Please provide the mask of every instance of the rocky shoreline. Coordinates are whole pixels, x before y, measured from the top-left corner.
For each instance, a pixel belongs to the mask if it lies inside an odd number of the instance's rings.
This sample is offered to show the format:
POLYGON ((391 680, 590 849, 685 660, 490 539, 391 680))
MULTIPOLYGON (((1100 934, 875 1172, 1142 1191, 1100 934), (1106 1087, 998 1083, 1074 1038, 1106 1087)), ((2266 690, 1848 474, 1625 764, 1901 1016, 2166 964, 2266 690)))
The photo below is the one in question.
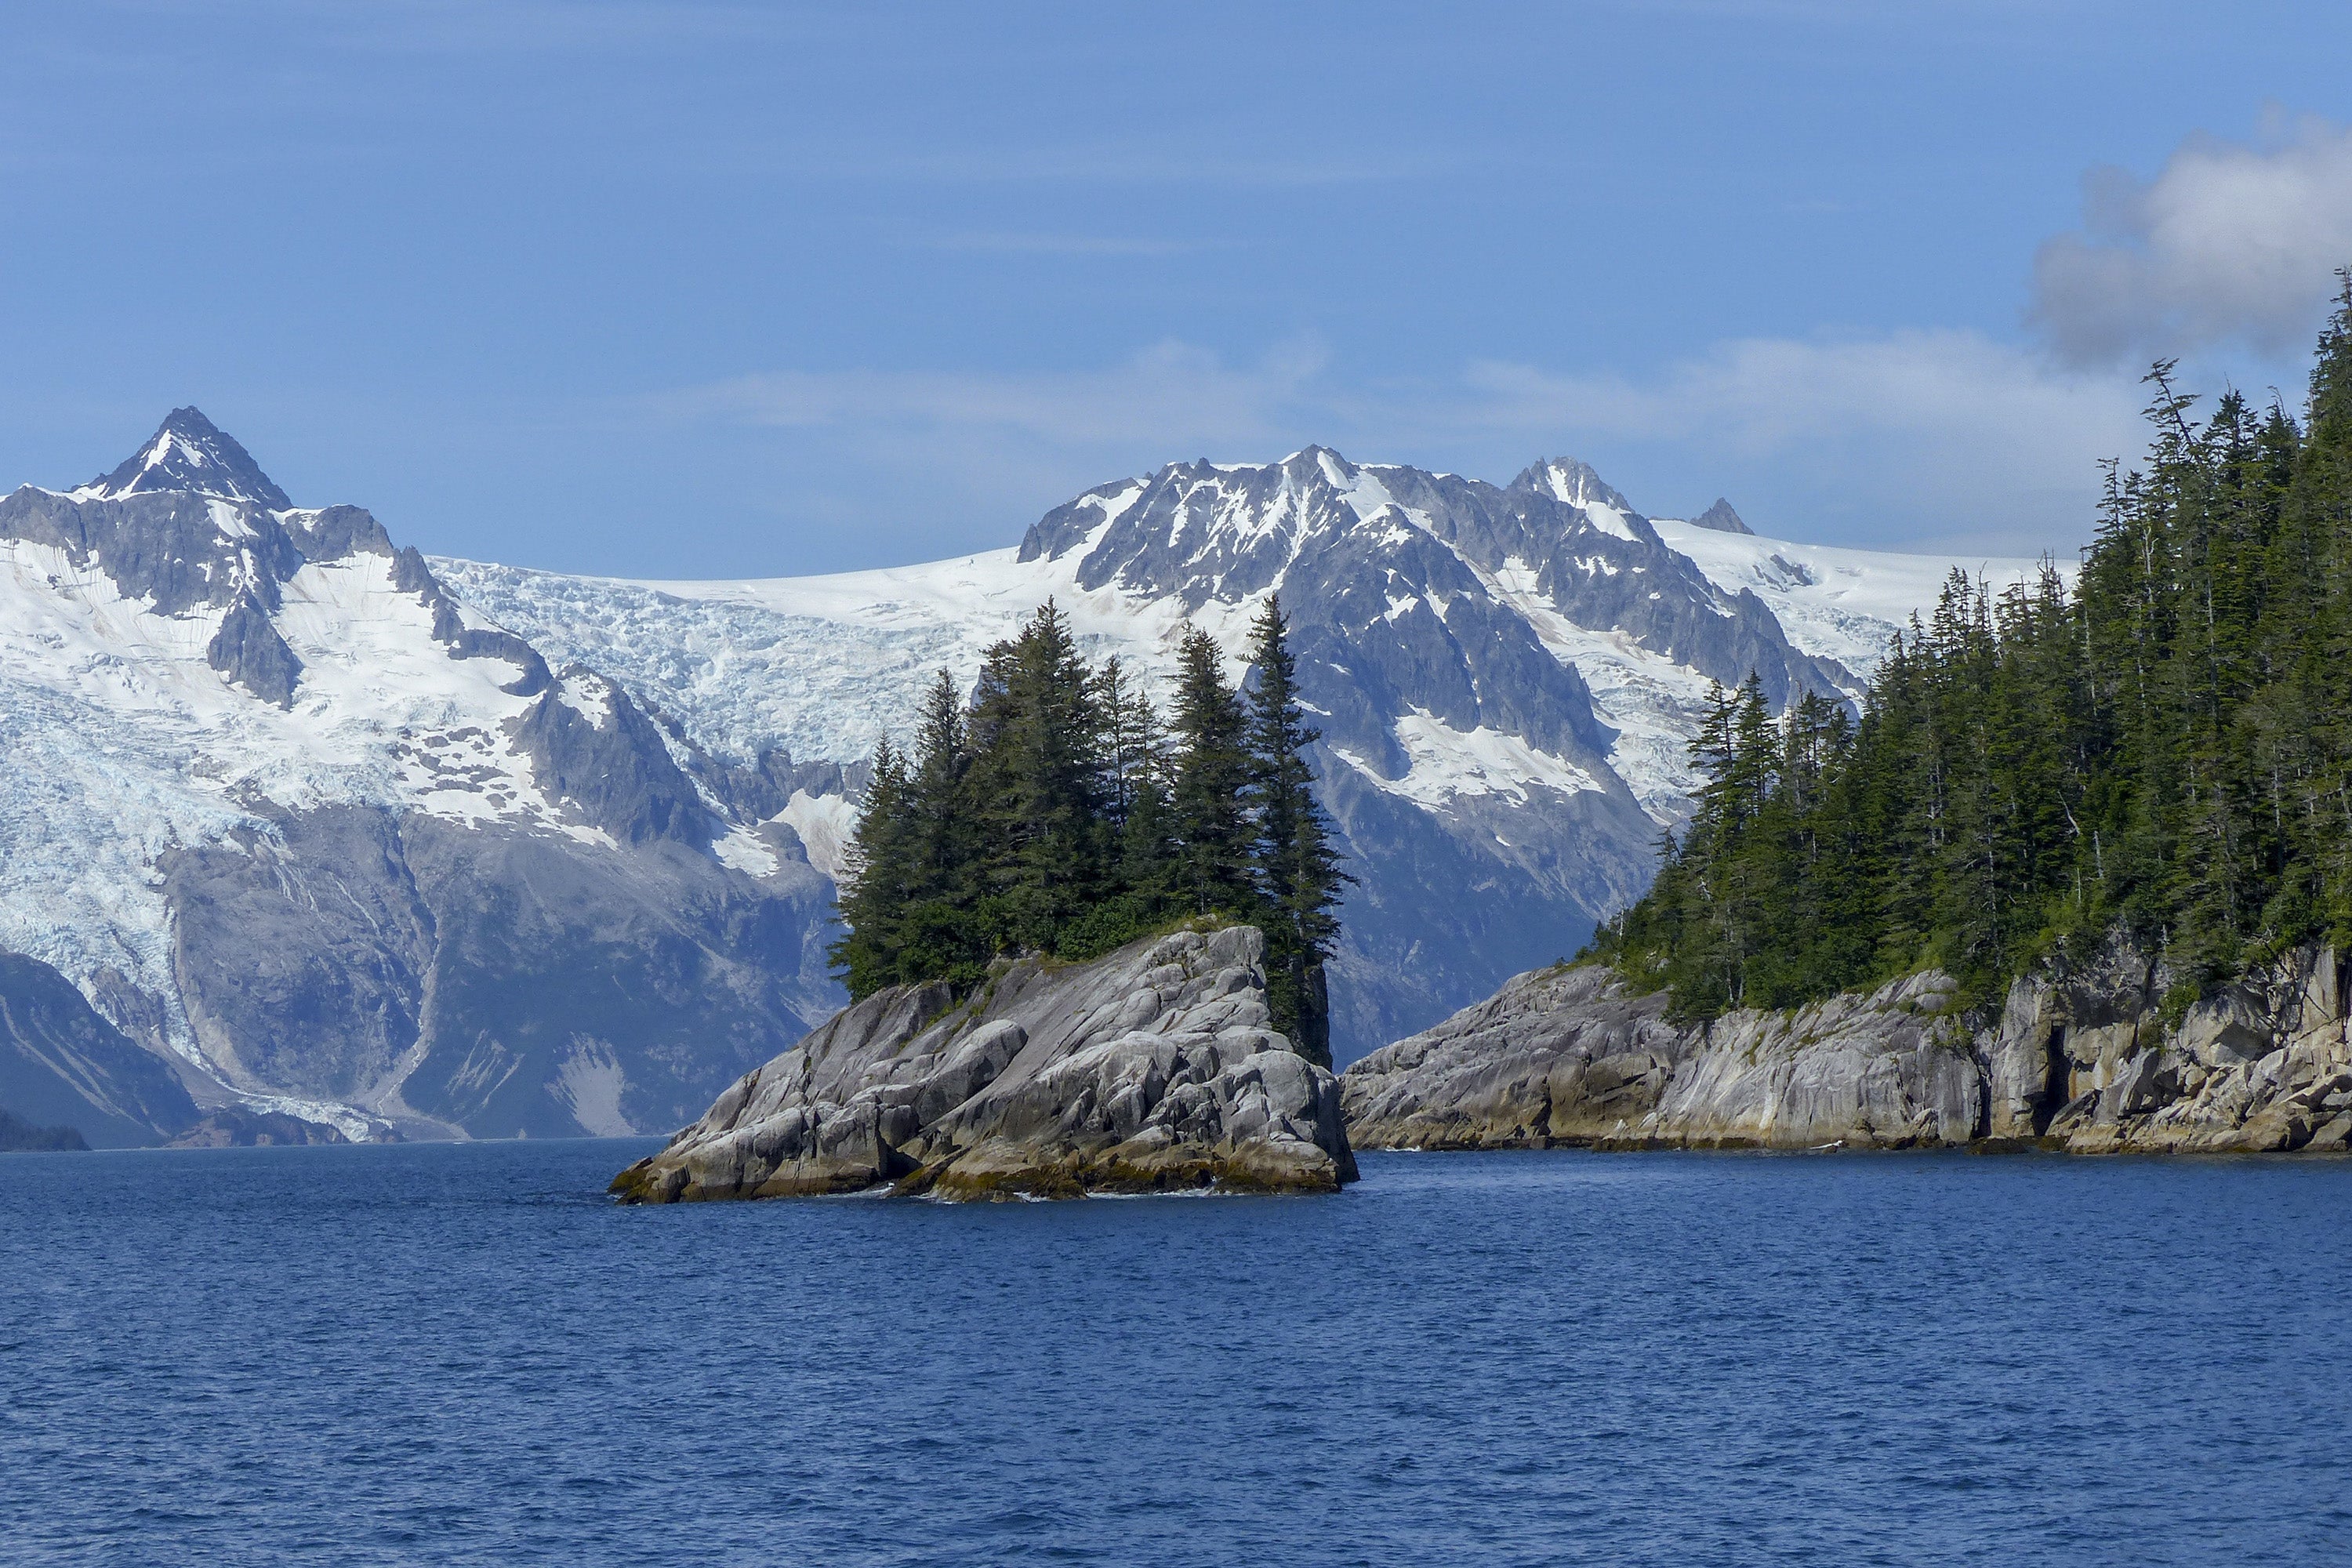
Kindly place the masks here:
POLYGON ((2170 980, 2159 962, 2116 943, 2083 970, 2019 979, 1998 1009, 1956 1010, 1954 981, 1935 971, 1788 1012, 1738 1011, 1703 1026, 1669 1023, 1664 993, 1640 994, 1605 967, 1556 967, 1518 975, 1490 999, 1351 1065, 1341 1078, 1344 1113, 1353 1147, 1367 1149, 1596 1148, 2037 1148, 2074 1153, 2346 1152, 2352 1143, 2352 1041, 2347 1028, 2347 955, 2333 948, 2305 947, 2168 1021, 2159 1002, 2170 980))
POLYGON ((661 1151, 616 1175, 611 1190, 625 1202, 651 1204, 887 1191, 962 1199, 1212 1189, 1266 1193, 1335 1191, 1358 1174, 1340 1118, 1339 1083, 1272 1028, 1265 1001, 1261 933, 1250 927, 1146 939, 1086 965, 1027 959, 1007 966, 961 1003, 944 984, 887 988, 843 1011, 795 1046, 742 1078, 661 1151))

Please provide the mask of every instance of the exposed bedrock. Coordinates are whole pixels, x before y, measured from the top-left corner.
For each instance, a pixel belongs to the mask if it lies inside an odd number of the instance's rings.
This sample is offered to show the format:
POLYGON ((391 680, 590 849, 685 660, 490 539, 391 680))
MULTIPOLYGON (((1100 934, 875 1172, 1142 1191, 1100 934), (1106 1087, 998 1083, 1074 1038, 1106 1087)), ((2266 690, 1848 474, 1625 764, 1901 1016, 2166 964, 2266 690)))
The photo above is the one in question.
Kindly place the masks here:
POLYGON ((424 816, 361 806, 275 815, 270 829, 167 855, 163 891, 173 915, 175 975, 199 1044, 231 1090, 352 1104, 417 1136, 611 1135, 677 1126, 749 1067, 765 1059, 831 1010, 822 914, 830 888, 798 857, 755 879, 674 840, 610 847, 495 825, 471 828, 424 816))
POLYGON ((1350 1140, 1363 1148, 1606 1147, 2042 1147, 2075 1152, 2345 1151, 2352 1140, 2352 1044, 2347 1044, 2347 957, 2333 948, 2305 948, 2166 1021, 2159 1002, 2169 982, 2160 965, 2116 943, 2083 969, 2019 979, 1999 1009, 1954 1010, 1954 982, 1935 971, 1788 1012, 1738 1011, 1700 1026, 1668 1024, 1664 993, 1637 994, 1606 968, 1548 969, 1519 975, 1486 1001, 1353 1064, 1340 1080, 1350 1140))
POLYGON ((965 1198, 1217 1188, 1257 1192, 1329 1192, 1356 1178, 1335 1080, 1271 1027, 1264 987, 1262 936, 1250 927, 1146 939, 1086 965, 1062 965, 1032 959, 1011 964, 961 1005, 943 984, 888 988, 843 1011, 795 1046, 742 1078, 663 1150, 616 1176, 612 1189, 626 1201, 650 1203, 836 1194, 879 1188, 965 1198))
POLYGON ((196 1121, 199 1111, 185 1089, 162 1058, 146 1051, 94 1010, 69 980, 48 964, 21 954, 0 952, 0 1108, 38 1127, 71 1127, 89 1145, 100 1148, 139 1146, 158 1142, 196 1121))

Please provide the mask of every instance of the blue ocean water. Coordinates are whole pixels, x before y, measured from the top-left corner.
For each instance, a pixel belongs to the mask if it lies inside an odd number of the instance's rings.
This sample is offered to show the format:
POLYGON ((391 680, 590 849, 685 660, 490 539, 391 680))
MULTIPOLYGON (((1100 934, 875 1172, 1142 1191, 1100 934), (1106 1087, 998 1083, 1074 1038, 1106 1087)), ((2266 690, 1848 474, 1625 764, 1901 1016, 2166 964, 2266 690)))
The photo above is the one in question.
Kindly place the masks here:
POLYGON ((649 1142, 607 1142, 0 1156, 0 1560, 15 1563, 2347 1563, 2352 1551, 2352 1164, 1945 1157, 1518 1154, 1365 1156, 1363 1184, 1335 1198, 1147 1200, 973 1206, 864 1200, 616 1209, 603 1182, 649 1142))

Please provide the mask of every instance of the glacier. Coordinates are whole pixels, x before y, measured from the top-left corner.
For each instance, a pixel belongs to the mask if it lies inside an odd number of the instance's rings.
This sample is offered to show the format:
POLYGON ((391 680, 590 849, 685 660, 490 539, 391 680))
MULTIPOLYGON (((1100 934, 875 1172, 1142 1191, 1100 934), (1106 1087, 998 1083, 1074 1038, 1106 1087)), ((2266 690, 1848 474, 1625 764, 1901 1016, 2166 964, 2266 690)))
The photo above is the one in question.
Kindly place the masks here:
MULTIPOLYGON (((1685 749, 1711 692, 1756 672, 1776 706, 1807 690, 1854 700, 1896 627, 1932 602, 1948 567, 1933 558, 1817 547, 1750 535, 1723 503, 1696 521, 1648 518, 1580 461, 1547 458, 1503 486, 1309 447, 1271 463, 1179 463, 1098 486, 1046 512, 1016 545, 946 561, 845 574, 707 582, 618 581, 416 553, 358 507, 298 508, 234 439, 184 408, 115 470, 69 490, 25 485, 0 502, 0 945, 72 986, 112 1029, 169 1067, 196 1107, 283 1111, 359 1137, 600 1134, 667 1129, 834 1011, 842 997, 823 956, 867 760, 885 735, 904 742, 932 671, 970 683, 989 647, 1052 598, 1091 653, 1162 684, 1186 626, 1207 630, 1244 679, 1246 626, 1270 594, 1290 615, 1302 696, 1323 733, 1312 759, 1357 883, 1332 973, 1335 1047, 1342 1061, 1423 1026, 1521 971, 1569 952, 1648 882, 1659 834, 1684 819, 1696 782, 1685 749)), ((2030 578, 2038 563, 1966 563, 1994 585, 2030 578)), ((108 1125, 173 1130, 126 1104, 108 1125)))

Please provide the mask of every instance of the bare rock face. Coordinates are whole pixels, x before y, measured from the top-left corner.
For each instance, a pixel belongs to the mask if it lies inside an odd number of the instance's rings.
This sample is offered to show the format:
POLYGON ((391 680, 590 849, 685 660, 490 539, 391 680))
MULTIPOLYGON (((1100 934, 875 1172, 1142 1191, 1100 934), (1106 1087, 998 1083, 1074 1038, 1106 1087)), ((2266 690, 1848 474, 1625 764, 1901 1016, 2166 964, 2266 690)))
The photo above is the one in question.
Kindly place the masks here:
POLYGON ((1739 1011, 1706 1026, 1680 1027, 1664 1021, 1665 994, 1636 994, 1610 970, 1594 966, 1541 971, 1517 977, 1489 1001, 1352 1065, 1341 1081, 1349 1136, 1363 1146, 1430 1148, 1581 1146, 1813 1147, 1832 1143, 1897 1146, 1965 1142, 1975 1129, 1979 1096, 1966 1036, 1940 1014, 1953 986, 1943 975, 1924 974, 1866 997, 1843 996, 1790 1014, 1739 1011))
POLYGON ((1254 928, 1240 927, 1142 941, 1086 965, 1014 963, 961 1005, 943 984, 888 988, 850 1007, 725 1091, 703 1117, 613 1182, 625 1202, 654 1203, 850 1193, 878 1188, 962 1198, 1216 1188, 1269 1192, 1333 1192, 1357 1173, 1340 1116, 1339 1083, 1271 1028, 1264 990, 1262 936, 1254 928))
POLYGON ((1666 1024, 1664 994, 1637 995, 1606 968, 1555 969, 1520 975, 1486 1002, 1352 1065, 1340 1082, 1350 1138, 1361 1147, 2040 1147, 2073 1152, 2345 1151, 2352 1144, 2352 1042, 2347 1022, 2352 965, 2334 948, 2305 948, 2167 1022, 2160 1001, 2170 981, 2160 964, 2117 942, 2079 971, 2019 979, 1998 1011, 1965 1015, 1953 1009, 1954 982, 1935 971, 1788 1012, 1742 1010, 1699 1026, 1666 1024))
POLYGON ((2344 1152, 2352 1143, 2352 1036, 2347 1035, 2347 989, 2352 989, 2352 960, 2335 947, 2306 945, 2189 1006, 2177 1023, 2166 1019, 2159 1002, 2170 980, 2159 963, 2117 943, 2081 975, 2022 979, 2012 985, 1997 1027, 1988 1037, 1997 1133, 2035 1136, 2077 1152, 2344 1152))
POLYGON ((1383 1048, 1353 1064, 1341 1078, 1344 1111, 1352 1140, 1369 1147, 1455 1148, 1532 1146, 1605 1141, 1649 1115, 1688 1045, 1685 1033, 1664 1022, 1665 994, 1634 995, 1604 969, 1555 967, 1518 975, 1491 997, 1420 1035, 1383 1048))

